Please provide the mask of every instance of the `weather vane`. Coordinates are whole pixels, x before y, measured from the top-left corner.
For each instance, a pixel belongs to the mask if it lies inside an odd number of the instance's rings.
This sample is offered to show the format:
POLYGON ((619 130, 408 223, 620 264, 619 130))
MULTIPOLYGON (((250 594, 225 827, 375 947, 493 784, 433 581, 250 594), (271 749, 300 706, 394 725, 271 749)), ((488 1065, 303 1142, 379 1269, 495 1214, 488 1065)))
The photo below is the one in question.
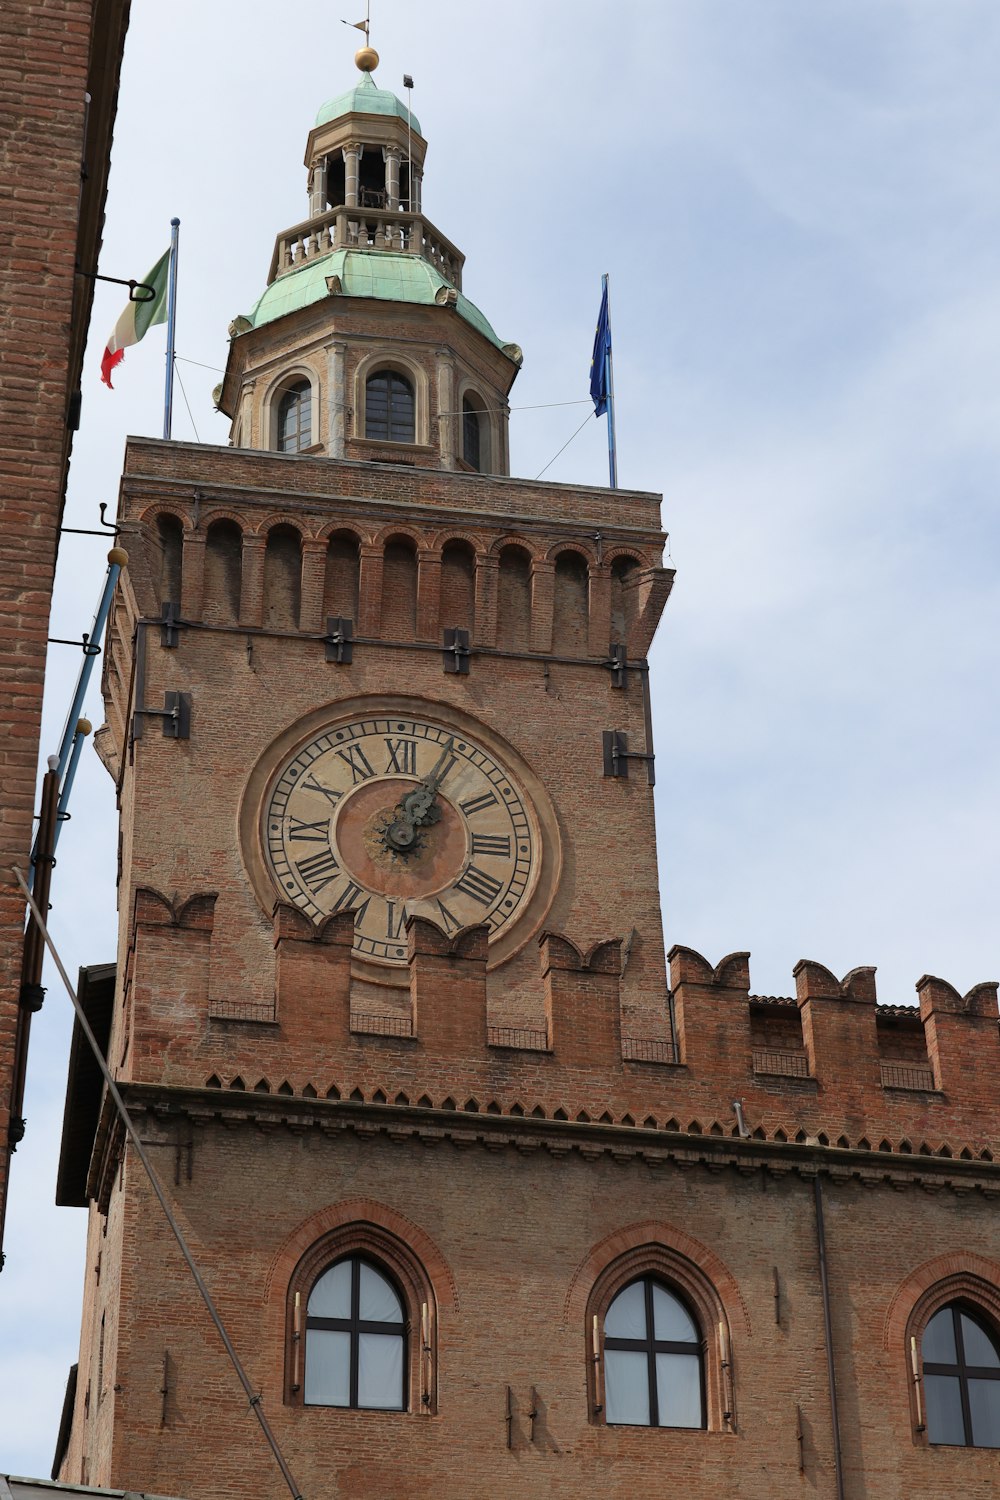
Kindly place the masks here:
POLYGON ((370 46, 370 0, 367 0, 366 9, 366 16, 364 20, 353 23, 342 21, 342 23, 365 32, 366 42, 370 46))
POLYGON ((370 45, 370 0, 367 0, 366 13, 365 19, 354 23, 342 21, 342 23, 364 32, 366 41, 364 46, 355 55, 355 61, 360 70, 370 74, 378 64, 379 60, 377 52, 370 45))

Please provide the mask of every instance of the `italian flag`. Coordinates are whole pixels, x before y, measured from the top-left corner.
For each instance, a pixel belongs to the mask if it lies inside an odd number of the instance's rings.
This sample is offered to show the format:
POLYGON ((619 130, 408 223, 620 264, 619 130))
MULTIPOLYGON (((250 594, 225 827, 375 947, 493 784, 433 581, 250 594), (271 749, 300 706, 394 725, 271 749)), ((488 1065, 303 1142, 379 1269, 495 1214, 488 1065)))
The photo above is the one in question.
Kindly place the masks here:
POLYGON ((102 360, 102 382, 112 389, 111 373, 123 359, 125 349, 139 342, 151 327, 165 322, 167 317, 167 299, 170 253, 169 248, 143 280, 143 284, 155 289, 154 299, 142 301, 129 301, 110 335, 102 360))

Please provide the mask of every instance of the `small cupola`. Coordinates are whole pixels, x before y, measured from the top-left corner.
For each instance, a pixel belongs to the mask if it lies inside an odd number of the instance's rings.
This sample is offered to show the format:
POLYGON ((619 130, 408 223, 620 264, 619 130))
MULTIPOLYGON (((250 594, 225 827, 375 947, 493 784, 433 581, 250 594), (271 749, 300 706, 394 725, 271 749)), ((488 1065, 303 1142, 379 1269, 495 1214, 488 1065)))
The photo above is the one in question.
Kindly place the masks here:
POLYGON ((427 143, 408 105, 374 81, 378 55, 367 45, 355 56, 361 79, 320 108, 305 148, 309 193, 309 217, 277 235, 266 288, 249 313, 233 320, 228 368, 218 396, 218 408, 233 419, 232 444, 289 454, 497 474, 509 473, 507 396, 522 361, 519 346, 501 340, 482 313, 462 292, 463 253, 423 215, 421 190, 427 143))

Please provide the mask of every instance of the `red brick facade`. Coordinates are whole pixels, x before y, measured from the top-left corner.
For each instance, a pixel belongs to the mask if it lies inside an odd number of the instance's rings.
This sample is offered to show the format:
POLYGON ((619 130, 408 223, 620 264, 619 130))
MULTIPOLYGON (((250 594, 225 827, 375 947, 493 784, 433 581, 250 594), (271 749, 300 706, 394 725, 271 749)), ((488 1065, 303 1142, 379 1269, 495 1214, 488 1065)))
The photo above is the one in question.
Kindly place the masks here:
MULTIPOLYGON (((940 979, 920 980, 920 1011, 878 1006, 871 969, 838 979, 817 962, 796 966, 794 999, 752 996, 747 954, 712 963, 684 947, 662 956, 651 792, 642 760, 621 780, 604 775, 603 730, 623 731, 631 752, 647 751, 641 666, 672 580, 659 566, 658 502, 647 495, 143 441, 129 444, 121 501, 131 566, 120 596, 106 672, 105 760, 119 781, 123 824, 119 974, 110 1050, 151 1153, 303 1494, 453 1496, 686 1493, 699 1499, 837 1494, 817 1216, 822 1207, 845 1494, 991 1497, 1000 1472, 996 1450, 930 1445, 911 1349, 935 1311, 959 1299, 997 1328, 1000 1300, 996 1223, 1000 1121, 992 1093, 1000 1061, 995 986, 961 997, 940 979), (407 964, 381 977, 352 956, 354 917, 345 909, 315 926, 267 886, 254 850, 262 792, 283 735, 354 711, 416 704, 510 746, 534 772, 552 804, 548 856, 558 870, 546 907, 505 962, 489 959, 485 926, 450 935, 420 917, 409 921, 407 964), (301 1317, 316 1277, 345 1253, 366 1256, 395 1281, 407 1316, 404 1412, 303 1405, 301 1317), (676 1289, 703 1340, 704 1430, 608 1425, 602 1321, 614 1296, 639 1275, 676 1289), (155 717, 131 740, 136 709, 161 708, 170 690, 191 694, 190 739, 167 738, 155 717), (446 673, 440 644, 446 620, 470 631, 469 674, 446 673), (326 659, 328 615, 355 615, 353 661, 326 659), (159 625, 164 598, 181 602, 175 637, 159 625), (608 666, 613 642, 627 647, 624 687, 608 666)), ((79 1201, 93 1199, 77 1409, 61 1477, 194 1497, 278 1495, 281 1482, 133 1156, 106 1108, 79 1201)))
POLYGON ((0 485, 0 774, 4 790, 0 806, 0 1238, 6 1197, 16 1042, 18 1032, 24 903, 11 874, 12 864, 26 867, 31 847, 46 642, 53 577, 92 284, 75 273, 76 264, 93 269, 100 242, 111 133, 128 5, 124 0, 69 0, 55 7, 32 0, 5 0, 0 21, 0 210, 4 226, 0 242, 0 354, 0 485))

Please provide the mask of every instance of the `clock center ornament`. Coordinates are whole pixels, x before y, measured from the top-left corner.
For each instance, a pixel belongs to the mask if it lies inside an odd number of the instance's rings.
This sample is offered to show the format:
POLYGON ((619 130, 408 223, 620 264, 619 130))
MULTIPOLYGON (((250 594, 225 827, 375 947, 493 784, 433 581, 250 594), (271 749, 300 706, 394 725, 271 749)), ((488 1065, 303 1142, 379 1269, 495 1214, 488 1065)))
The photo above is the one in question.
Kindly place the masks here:
POLYGON ((388 708, 317 724, 289 749, 274 746, 250 782, 263 783, 257 844, 269 885, 316 922, 338 910, 355 911, 355 960, 400 969, 407 960, 406 920, 411 914, 428 918, 449 934, 476 923, 489 925, 491 965, 511 955, 538 927, 554 891, 559 862, 555 814, 540 783, 515 752, 484 727, 453 711, 433 717, 408 707, 397 713, 388 708))

